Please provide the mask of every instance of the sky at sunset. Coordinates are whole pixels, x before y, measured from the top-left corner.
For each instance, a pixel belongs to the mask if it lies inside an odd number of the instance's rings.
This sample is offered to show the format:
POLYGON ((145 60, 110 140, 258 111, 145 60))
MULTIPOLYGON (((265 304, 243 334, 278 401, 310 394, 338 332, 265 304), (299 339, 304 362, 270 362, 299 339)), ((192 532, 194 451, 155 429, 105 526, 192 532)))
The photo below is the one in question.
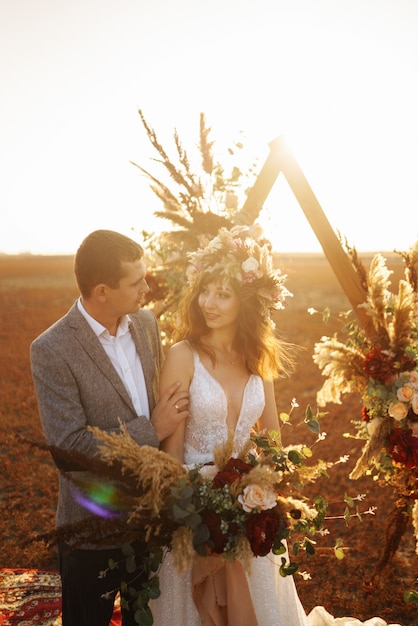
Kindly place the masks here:
MULTIPOLYGON (((273 139, 283 134, 334 229, 342 233, 359 250, 389 251, 409 248, 418 236, 418 1, 412 0, 181 0, 0 0, 0 253, 72 254, 84 236, 96 228, 111 228, 127 234, 170 226, 152 215, 161 207, 132 161, 155 173, 160 172, 137 112, 141 109, 163 145, 171 148, 173 131, 177 129, 186 149, 194 150, 198 141, 199 113, 204 111, 220 156, 243 130, 246 150, 263 165, 273 139)), ((307 252, 321 248, 285 180, 280 175, 266 203, 261 221, 277 250, 307 252)))

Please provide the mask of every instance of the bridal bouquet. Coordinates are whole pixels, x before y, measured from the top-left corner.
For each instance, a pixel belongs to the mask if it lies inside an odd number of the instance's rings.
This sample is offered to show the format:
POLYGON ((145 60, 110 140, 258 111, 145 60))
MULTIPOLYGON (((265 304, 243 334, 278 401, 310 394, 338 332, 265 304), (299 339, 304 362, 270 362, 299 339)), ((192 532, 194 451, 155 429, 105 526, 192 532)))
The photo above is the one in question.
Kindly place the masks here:
MULTIPOLYGON (((319 468, 302 468, 303 455, 295 450, 285 450, 278 446, 274 438, 278 433, 271 433, 264 435, 254 435, 239 457, 229 456, 232 452, 228 445, 215 451, 215 463, 190 470, 185 478, 177 483, 166 503, 169 517, 179 525, 172 538, 172 546, 177 567, 181 570, 189 566, 194 551, 203 556, 220 553, 225 558, 238 559, 247 567, 254 556, 265 556, 270 553, 283 554, 286 550, 283 541, 294 531, 303 532, 303 538, 298 545, 313 553, 313 543, 308 539, 321 529, 325 510, 324 502, 318 499, 317 506, 307 504, 296 492, 292 484, 307 479, 312 481, 319 472, 319 468), (184 549, 184 544, 189 545, 189 550, 184 549)), ((280 571, 284 577, 297 571, 297 563, 288 564, 283 557, 280 571)))
POLYGON ((362 406, 362 419, 354 422, 357 429, 357 438, 364 439, 365 444, 350 477, 356 479, 363 475, 370 475, 395 489, 399 497, 394 512, 393 528, 397 538, 393 537, 392 546, 384 556, 382 564, 387 561, 396 549, 408 519, 407 513, 412 513, 418 540, 418 404, 418 242, 406 253, 401 253, 404 263, 404 278, 399 281, 397 293, 392 292, 389 278, 392 272, 387 268, 387 260, 378 253, 372 260, 368 273, 357 257, 354 249, 350 251, 353 262, 362 280, 367 296, 363 306, 370 320, 369 328, 361 328, 355 321, 347 321, 343 330, 346 338, 324 337, 315 345, 313 359, 327 378, 317 397, 318 405, 323 406, 328 402, 341 403, 341 397, 345 394, 354 392, 360 395, 362 406))
MULTIPOLYGON (((73 498, 95 515, 80 523, 80 529, 75 525, 60 528, 58 532, 74 539, 79 531, 82 542, 107 543, 112 539, 132 541, 142 535, 151 545, 166 546, 173 551, 178 569, 183 570, 190 566, 194 552, 203 556, 219 554, 232 559, 239 559, 246 565, 253 556, 264 556, 271 552, 278 554, 286 552, 283 542, 294 530, 304 533, 298 545, 313 554, 314 548, 309 538, 321 529, 326 506, 321 497, 310 506, 300 494, 303 485, 314 480, 332 464, 321 461, 310 467, 303 463, 310 453, 304 445, 284 449, 279 442, 279 433, 253 434, 239 455, 233 456, 233 437, 215 450, 214 463, 188 468, 169 455, 150 446, 137 446, 122 424, 119 433, 106 433, 96 428, 90 429, 100 443, 100 458, 75 460, 96 477, 68 475, 73 484, 73 498)), ((283 564, 282 575, 294 574, 297 568, 296 564, 287 567, 283 564)), ((67 451, 55 450, 53 455, 67 457, 67 451)), ((76 459, 71 451, 72 462, 76 459)))
MULTIPOLYGON (((87 458, 74 451, 52 450, 55 458, 75 462, 89 472, 66 474, 73 483, 74 498, 93 514, 79 523, 57 529, 50 539, 101 545, 125 544, 126 566, 135 569, 135 553, 132 546, 136 540, 146 541, 151 555, 146 564, 148 580, 137 593, 138 623, 151 624, 148 601, 159 596, 158 570, 167 550, 171 550, 177 570, 182 571, 191 566, 195 555, 239 559, 245 569, 250 567, 251 558, 271 554, 283 555, 286 551, 285 539, 292 537, 294 554, 304 549, 308 557, 314 553, 314 534, 324 534, 322 526, 327 504, 319 495, 311 505, 300 494, 303 485, 313 481, 333 464, 320 461, 315 465, 304 464, 311 455, 310 449, 303 445, 284 448, 277 432, 253 434, 239 454, 235 455, 233 437, 214 451, 214 463, 188 468, 169 455, 149 446, 138 446, 122 425, 119 433, 106 433, 96 428, 91 429, 100 444, 100 457, 87 458)), ((292 575, 299 567, 282 556, 280 571, 282 576, 292 575)), ((120 564, 110 563, 109 568, 120 564)))

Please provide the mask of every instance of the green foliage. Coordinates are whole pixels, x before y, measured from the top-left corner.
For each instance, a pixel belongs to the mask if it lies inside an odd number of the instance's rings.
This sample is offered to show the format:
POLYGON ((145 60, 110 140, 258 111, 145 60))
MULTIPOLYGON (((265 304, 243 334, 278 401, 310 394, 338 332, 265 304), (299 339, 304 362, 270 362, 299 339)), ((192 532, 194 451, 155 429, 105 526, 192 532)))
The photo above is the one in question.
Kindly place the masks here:
MULTIPOLYGON (((197 501, 195 497, 195 490, 191 484, 184 477, 178 481, 176 486, 171 489, 171 494, 167 502, 167 506, 169 513, 169 517, 178 524, 182 524, 187 526, 197 532, 201 525, 202 519, 198 511, 202 509, 197 505, 197 501)), ((199 475, 197 470, 192 474, 196 477, 199 475)))
MULTIPOLYGON (((138 570, 138 574, 135 578, 130 580, 129 585, 125 582, 121 582, 121 591, 130 597, 128 598, 121 596, 121 607, 125 609, 134 611, 134 616, 135 622, 141 626, 151 626, 154 622, 152 613, 149 606, 150 600, 157 599, 160 595, 159 581, 158 572, 163 560, 164 553, 162 547, 150 547, 149 553, 144 555, 142 551, 137 555, 134 545, 126 543, 122 547, 124 558, 123 562, 119 563, 110 558, 108 565, 109 570, 123 566, 128 574, 131 574, 138 570)), ((100 574, 106 576, 106 570, 100 574)))
POLYGON ((305 411, 305 422, 309 430, 313 432, 318 435, 321 433, 321 428, 319 422, 320 418, 324 416, 324 413, 318 412, 315 415, 310 404, 308 404, 305 411))
POLYGON ((343 560, 345 557, 342 541, 341 539, 338 539, 334 548, 334 553, 335 555, 338 560, 343 560))
POLYGON ((404 601, 407 603, 414 603, 418 604, 418 591, 414 590, 410 590, 404 593, 404 601))
POLYGON ((281 565, 279 570, 282 577, 285 577, 289 575, 293 575, 297 571, 298 567, 297 564, 293 563, 286 564, 286 559, 282 557, 281 561, 281 565))

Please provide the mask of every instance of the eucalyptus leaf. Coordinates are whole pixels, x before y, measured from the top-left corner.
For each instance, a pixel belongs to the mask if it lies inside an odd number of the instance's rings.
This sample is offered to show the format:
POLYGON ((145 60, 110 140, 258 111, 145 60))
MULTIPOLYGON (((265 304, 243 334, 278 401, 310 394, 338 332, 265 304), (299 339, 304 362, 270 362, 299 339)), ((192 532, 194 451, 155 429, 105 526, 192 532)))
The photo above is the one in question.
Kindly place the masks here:
POLYGON ((134 549, 132 545, 133 544, 126 543, 124 544, 123 544, 121 548, 124 555, 127 556, 134 554, 134 549))
POLYGON ((135 604, 138 608, 142 608, 146 607, 149 599, 148 589, 143 589, 138 591, 136 590, 137 599, 135 604))
POLYGON ((349 495, 345 493, 344 496, 344 501, 348 506, 352 507, 354 506, 354 502, 353 498, 349 496, 349 495))
POLYGON ((172 516, 175 521, 182 521, 187 518, 190 514, 187 510, 185 510, 175 503, 172 508, 172 516))
POLYGON ((286 551, 286 546, 282 543, 280 541, 280 544, 274 545, 272 552, 276 555, 284 554, 286 551))
POLYGON ((196 513, 192 513, 186 518, 186 522, 189 527, 195 530, 201 523, 202 522, 202 518, 200 514, 196 513))
POLYGON ((347 526, 351 516, 350 511, 347 506, 344 511, 344 518, 346 522, 347 526))
POLYGON ((193 487, 192 489, 191 485, 185 485, 185 486, 181 488, 180 492, 181 496, 181 498, 186 500, 190 499, 193 495, 193 487))
POLYGON ((344 551, 342 547, 335 547, 334 549, 334 553, 337 559, 339 560, 343 560, 345 557, 344 551))
POLYGON ((282 560, 282 564, 279 569, 280 575, 283 577, 290 576, 288 575, 293 575, 298 569, 298 565, 295 563, 290 563, 286 566, 286 561, 283 557, 282 560))
POLYGON ((135 612, 134 616, 135 622, 141 626, 151 626, 154 624, 154 620, 151 612, 149 608, 145 607, 140 609, 135 612))
POLYGON ((127 583, 124 581, 122 581, 120 585, 120 590, 122 593, 123 594, 127 593, 128 589, 127 583))
POLYGON ((156 599, 160 597, 161 593, 159 587, 157 588, 150 588, 149 590, 149 594, 148 594, 150 599, 156 599))
POLYGON ((317 419, 311 419, 307 424, 308 429, 317 434, 319 434, 321 431, 320 425, 317 419))
POLYGON ((310 404, 308 404, 305 411, 305 420, 306 422, 310 422, 313 418, 313 412, 310 404))
POLYGON ((194 534, 194 543, 198 544, 201 543, 208 541, 210 537, 210 533, 208 528, 206 524, 201 524, 195 529, 194 534))
POLYGON ((301 455, 298 451, 294 450, 290 450, 288 454, 288 457, 291 462, 295 465, 299 465, 300 464, 302 460, 302 456, 301 455))
POLYGON ((135 571, 136 567, 136 559, 134 554, 127 556, 125 563, 125 566, 128 573, 132 573, 135 571))

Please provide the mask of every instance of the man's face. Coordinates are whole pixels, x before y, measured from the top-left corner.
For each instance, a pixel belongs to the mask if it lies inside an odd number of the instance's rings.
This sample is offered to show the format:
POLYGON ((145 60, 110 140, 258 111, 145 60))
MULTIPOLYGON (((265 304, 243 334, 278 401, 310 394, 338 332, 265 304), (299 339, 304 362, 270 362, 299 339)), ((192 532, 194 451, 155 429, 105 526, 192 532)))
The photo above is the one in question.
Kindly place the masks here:
POLYGON ((122 262, 122 277, 119 282, 119 286, 115 289, 107 288, 107 303, 111 309, 113 314, 117 316, 136 312, 143 302, 144 296, 150 289, 145 279, 146 273, 146 266, 143 259, 132 262, 122 262))

